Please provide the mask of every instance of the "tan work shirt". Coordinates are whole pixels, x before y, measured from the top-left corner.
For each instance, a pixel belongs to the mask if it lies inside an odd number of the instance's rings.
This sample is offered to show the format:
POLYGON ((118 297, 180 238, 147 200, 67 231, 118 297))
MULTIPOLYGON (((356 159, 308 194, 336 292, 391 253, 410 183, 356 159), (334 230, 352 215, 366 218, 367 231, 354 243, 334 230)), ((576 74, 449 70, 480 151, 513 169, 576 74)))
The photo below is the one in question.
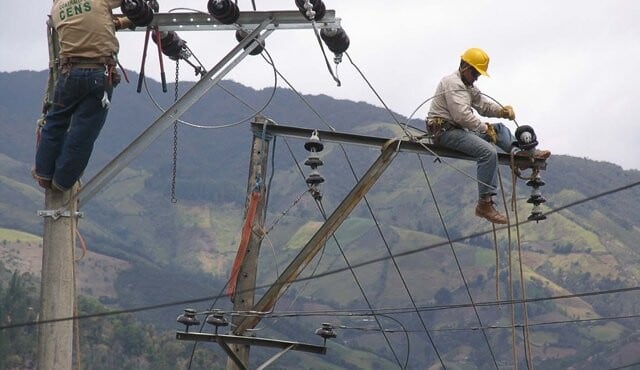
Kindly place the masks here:
POLYGON ((51 12, 53 24, 59 36, 60 44, 60 57, 72 57, 95 58, 113 56, 117 54, 119 47, 118 41, 115 35, 115 28, 111 9, 120 7, 122 0, 55 0, 51 12))
POLYGON ((439 117, 447 121, 452 122, 465 129, 482 133, 486 132, 486 125, 474 114, 473 108, 481 115, 485 117, 498 117, 501 111, 501 107, 491 101, 481 94, 480 90, 474 86, 466 86, 462 80, 459 70, 443 78, 438 85, 428 114, 427 119, 439 117))

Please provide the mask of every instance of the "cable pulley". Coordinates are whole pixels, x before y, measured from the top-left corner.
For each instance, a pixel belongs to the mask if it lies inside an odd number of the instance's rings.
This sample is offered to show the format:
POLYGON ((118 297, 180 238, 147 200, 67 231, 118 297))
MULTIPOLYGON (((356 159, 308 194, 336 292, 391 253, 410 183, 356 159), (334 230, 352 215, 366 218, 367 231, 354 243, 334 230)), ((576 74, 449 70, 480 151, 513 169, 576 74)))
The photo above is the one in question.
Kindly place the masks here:
POLYGON ((190 326, 197 325, 201 324, 200 323, 200 322, 196 316, 196 310, 194 309, 189 308, 185 309, 183 314, 179 315, 177 318, 177 322, 181 323, 181 324, 185 325, 186 329, 186 332, 188 332, 190 326))
POLYGON ((207 6, 208 12, 217 20, 224 24, 233 24, 238 20, 240 13, 239 7, 235 3, 230 0, 209 0, 207 6))
MULTIPOLYGON (((123 0, 121 4, 121 12, 131 20, 135 26, 146 27, 151 23, 153 19, 154 11, 150 5, 143 0, 123 0)), ((158 6, 156 2, 154 2, 154 6, 158 6)))
POLYGON ((308 20, 313 20, 318 21, 322 19, 326 13, 326 7, 322 0, 296 0, 295 2, 301 14, 308 20))
MULTIPOLYGON (((248 54, 253 55, 259 55, 264 50, 264 46, 256 41, 257 40, 254 40, 246 46, 244 47, 245 51, 250 45, 257 44, 257 46, 248 54)), ((246 38, 249 34, 245 31, 241 29, 238 29, 235 34, 236 39, 239 43, 240 42, 246 38)))

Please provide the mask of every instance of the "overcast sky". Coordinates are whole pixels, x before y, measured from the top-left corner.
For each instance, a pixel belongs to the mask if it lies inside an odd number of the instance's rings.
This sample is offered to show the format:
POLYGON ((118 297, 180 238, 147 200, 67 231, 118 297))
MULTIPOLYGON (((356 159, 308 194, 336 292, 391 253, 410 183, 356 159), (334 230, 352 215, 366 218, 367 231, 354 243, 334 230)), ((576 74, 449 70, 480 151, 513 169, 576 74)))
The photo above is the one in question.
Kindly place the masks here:
MULTIPOLYGON (((503 104, 514 106, 519 124, 530 124, 536 129, 542 146, 556 153, 612 162, 627 168, 640 169, 637 142, 640 138, 636 125, 640 120, 640 105, 638 92, 640 51, 640 0, 579 0, 524 2, 509 0, 454 0, 440 1, 418 0, 324 0, 328 9, 334 9, 351 41, 348 53, 391 109, 408 117, 420 103, 431 96, 439 79, 455 70, 461 53, 468 47, 481 47, 491 55, 490 78, 481 78, 477 84, 480 89, 503 104)), ((309 94, 322 94, 381 105, 346 57, 337 69, 343 85, 338 88, 326 68, 323 57, 312 30, 277 30, 265 42, 280 72, 300 91, 309 94)), ((0 22, 0 34, 4 35, 0 71, 43 70, 47 65, 45 22, 51 1, 21 1, 13 4, 11 15, 0 22)), ((226 31, 179 32, 207 68, 211 67, 235 45, 234 32, 226 31)), ((261 57, 251 57, 226 77, 255 88, 270 87, 273 82, 273 72, 261 57)), ((139 71, 144 39, 144 32, 119 33, 121 44, 120 60, 127 69, 139 71)), ((206 12, 206 1, 182 0, 159 0, 162 13, 179 6, 206 12)), ((295 10, 295 0, 254 0, 258 10, 295 10)), ((147 59, 147 75, 159 80, 158 59, 153 55, 147 59)), ((182 78, 194 80, 193 70, 182 62, 182 78)), ((175 63, 165 58, 168 79, 172 80, 175 63)), ((251 10, 251 0, 239 0, 238 4, 243 11, 251 10)), ((416 114, 422 118, 428 110, 427 105, 416 114)), ((135 89, 135 82, 123 88, 135 89)))

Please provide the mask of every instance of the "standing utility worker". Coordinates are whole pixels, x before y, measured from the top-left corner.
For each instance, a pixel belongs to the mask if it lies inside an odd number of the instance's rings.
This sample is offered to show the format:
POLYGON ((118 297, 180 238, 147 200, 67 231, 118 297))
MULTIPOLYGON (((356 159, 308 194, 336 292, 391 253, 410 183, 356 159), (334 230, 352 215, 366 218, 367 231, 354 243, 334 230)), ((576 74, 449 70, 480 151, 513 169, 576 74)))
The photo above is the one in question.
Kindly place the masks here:
POLYGON ((118 29, 131 26, 131 21, 125 17, 115 18, 111 9, 121 6, 121 0, 55 0, 51 12, 51 18, 59 39, 60 49, 58 63, 58 77, 56 81, 52 105, 46 114, 35 158, 35 167, 32 174, 39 185, 44 188, 65 191, 71 188, 79 179, 86 167, 92 152, 94 143, 106 119, 113 90, 120 78, 115 69, 119 44, 114 32, 118 29))
POLYGON ((508 153, 513 152, 517 155, 531 155, 536 159, 547 159, 551 153, 545 150, 535 150, 532 154, 519 151, 516 145, 516 140, 508 128, 501 123, 490 124, 483 122, 474 114, 473 110, 485 117, 494 117, 515 120, 515 113, 511 106, 502 107, 483 96, 478 88, 473 85, 480 75, 488 76, 489 56, 480 48, 470 48, 462 54, 458 70, 442 79, 438 85, 426 121, 428 131, 434 135, 436 144, 465 153, 477 160, 477 174, 479 198, 475 211, 476 216, 484 218, 493 223, 507 224, 507 217, 498 212, 493 205, 492 196, 496 195, 497 185, 498 162, 497 147, 508 153))

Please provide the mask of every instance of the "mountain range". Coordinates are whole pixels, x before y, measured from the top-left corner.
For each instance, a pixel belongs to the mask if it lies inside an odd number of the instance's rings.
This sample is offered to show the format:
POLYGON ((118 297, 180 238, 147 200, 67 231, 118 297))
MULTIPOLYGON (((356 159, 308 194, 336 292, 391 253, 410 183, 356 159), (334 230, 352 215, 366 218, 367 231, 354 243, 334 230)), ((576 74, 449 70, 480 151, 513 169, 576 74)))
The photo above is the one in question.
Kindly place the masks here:
MULTIPOLYGON (((281 299, 274 312, 262 319, 257 336, 320 343, 313 331, 326 321, 337 327, 338 337, 327 342, 327 355, 286 354, 272 368, 347 369, 439 368, 442 363, 453 369, 497 368, 527 366, 526 359, 539 369, 610 369, 640 362, 639 300, 640 254, 639 170, 624 170, 615 164, 568 156, 552 156, 541 175, 546 185, 541 188, 547 220, 496 230, 472 214, 476 196, 475 163, 401 152, 355 210, 281 299)), ((78 226, 89 251, 79 263, 79 293, 115 310, 215 297, 223 292, 239 242, 245 210, 253 133, 247 124, 256 113, 252 107, 265 107, 259 113, 282 125, 391 138, 404 135, 387 110, 366 103, 334 99, 325 95, 303 96, 284 88, 256 90, 225 79, 183 116, 184 122, 169 129, 85 206, 78 226)), ((374 148, 324 143, 320 203, 308 194, 305 140, 274 137, 269 149, 268 203, 256 295, 260 296, 348 193, 380 153, 374 148)), ((0 74, 0 231, 0 260, 5 267, 38 276, 43 222, 35 212, 43 207, 44 195, 30 177, 35 145, 35 121, 39 118, 47 72, 25 71, 0 74)), ((172 93, 163 93, 158 81, 146 80, 146 89, 138 95, 133 84, 122 83, 115 92, 107 123, 99 138, 83 180, 90 179, 162 113, 156 105, 167 108, 175 98, 172 93)), ((500 177, 505 197, 498 200, 498 207, 507 207, 512 222, 526 220, 532 209, 527 201, 532 189, 503 166, 500 177)), ((174 319, 184 307, 178 305, 144 312, 134 317, 164 333, 179 329, 174 319)), ((192 304, 193 308, 232 310, 228 297, 192 304)), ((257 364, 274 353, 253 347, 252 358, 257 364)), ((408 121, 413 133, 420 134, 421 120, 408 121)), ((193 83, 180 83, 177 90, 183 94, 193 83)), ((213 346, 208 348, 224 359, 224 352, 213 346)))

